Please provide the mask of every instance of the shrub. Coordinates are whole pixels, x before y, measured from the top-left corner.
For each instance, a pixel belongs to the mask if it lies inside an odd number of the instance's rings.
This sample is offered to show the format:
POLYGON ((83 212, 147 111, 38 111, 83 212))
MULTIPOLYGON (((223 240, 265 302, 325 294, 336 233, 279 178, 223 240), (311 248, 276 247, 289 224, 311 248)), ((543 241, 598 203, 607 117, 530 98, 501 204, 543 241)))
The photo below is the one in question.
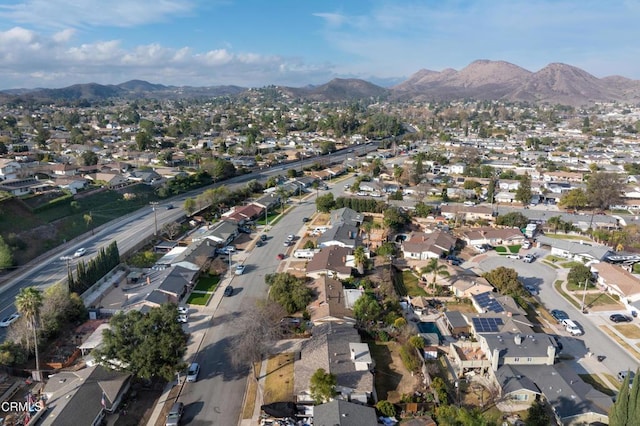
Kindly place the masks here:
POLYGON ((386 400, 381 400, 376 404, 376 408, 383 416, 390 417, 395 417, 396 414, 396 410, 394 404, 386 400))
POLYGON ((406 344, 401 346, 399 351, 401 359, 406 369, 413 372, 417 372, 420 366, 420 361, 417 354, 415 350, 411 345, 406 344))

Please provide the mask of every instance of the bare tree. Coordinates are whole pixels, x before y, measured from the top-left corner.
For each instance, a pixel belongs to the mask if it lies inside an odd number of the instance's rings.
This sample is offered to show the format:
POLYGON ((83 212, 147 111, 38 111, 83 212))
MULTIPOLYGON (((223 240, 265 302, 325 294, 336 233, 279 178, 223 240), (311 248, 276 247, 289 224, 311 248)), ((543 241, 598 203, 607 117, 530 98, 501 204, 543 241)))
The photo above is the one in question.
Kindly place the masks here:
POLYGON ((174 240, 175 237, 180 233, 181 229, 181 225, 177 222, 172 222, 165 224, 162 229, 164 233, 166 233, 170 240, 174 240))
POLYGON ((267 355, 274 342, 282 336, 281 320, 286 314, 283 308, 277 303, 270 301, 265 301, 257 304, 255 309, 248 310, 241 318, 238 322, 239 332, 239 336, 229 348, 233 364, 237 367, 246 366, 248 363, 252 368, 253 377, 257 382, 259 372, 256 368, 256 364, 262 361, 264 356, 267 355))

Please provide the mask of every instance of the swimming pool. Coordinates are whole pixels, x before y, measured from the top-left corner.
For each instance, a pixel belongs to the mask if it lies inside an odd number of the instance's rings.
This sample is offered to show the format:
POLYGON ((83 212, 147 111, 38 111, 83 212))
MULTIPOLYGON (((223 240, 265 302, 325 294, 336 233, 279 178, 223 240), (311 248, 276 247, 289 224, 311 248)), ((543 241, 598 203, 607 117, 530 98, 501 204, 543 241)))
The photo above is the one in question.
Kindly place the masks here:
POLYGON ((442 340, 442 335, 436 323, 434 322, 418 322, 417 327, 420 333, 429 334, 437 334, 439 340, 442 340))

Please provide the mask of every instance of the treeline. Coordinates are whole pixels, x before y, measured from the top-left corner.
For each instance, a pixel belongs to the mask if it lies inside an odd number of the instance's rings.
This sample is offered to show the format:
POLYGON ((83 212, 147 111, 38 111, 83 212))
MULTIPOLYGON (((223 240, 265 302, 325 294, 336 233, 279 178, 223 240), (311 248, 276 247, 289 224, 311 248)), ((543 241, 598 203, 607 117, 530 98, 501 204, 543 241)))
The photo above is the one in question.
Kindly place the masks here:
POLYGON ((332 210, 347 207, 359 212, 380 213, 384 212, 387 207, 386 202, 381 200, 376 200, 371 198, 339 197, 335 200, 332 193, 330 193, 317 197, 316 204, 319 211, 328 213, 332 210))
POLYGON ((120 263, 120 256, 116 241, 113 241, 106 249, 102 248, 99 250, 98 255, 93 258, 87 263, 80 261, 76 267, 75 279, 70 269, 68 275, 69 291, 81 294, 92 286, 120 263))

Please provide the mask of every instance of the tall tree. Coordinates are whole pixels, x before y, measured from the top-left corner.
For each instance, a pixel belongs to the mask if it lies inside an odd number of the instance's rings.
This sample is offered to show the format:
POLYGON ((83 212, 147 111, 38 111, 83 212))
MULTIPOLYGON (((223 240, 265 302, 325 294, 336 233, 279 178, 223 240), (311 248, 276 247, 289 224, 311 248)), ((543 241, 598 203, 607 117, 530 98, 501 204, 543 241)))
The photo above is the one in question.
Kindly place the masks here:
POLYGON ((619 203, 622 197, 622 192, 623 184, 621 176, 615 173, 602 172, 592 173, 587 182, 586 194, 590 205, 593 209, 597 209, 604 210, 609 209, 611 205, 614 205, 619 203))
POLYGON ((13 260, 13 256, 12 251, 10 247, 4 240, 0 235, 0 269, 4 269, 13 266, 14 261, 13 260))
POLYGON ((130 372, 140 378, 149 379, 159 377, 167 381, 173 380, 177 372, 186 368, 183 358, 186 352, 188 338, 181 325, 177 320, 178 313, 175 304, 166 303, 145 313, 138 311, 131 311, 114 315, 109 322, 110 328, 103 332, 104 341, 100 348, 95 350, 95 357, 100 363, 107 364, 111 367, 130 372))
POLYGON ((586 207, 588 203, 588 198, 586 192, 581 188, 575 188, 568 192, 562 196, 559 202, 559 206, 575 210, 586 207))
POLYGON ((312 376, 310 380, 310 390, 311 396, 316 404, 322 404, 329 401, 332 397, 336 395, 336 390, 337 380, 336 376, 323 370, 325 369, 319 368, 312 376))
MULTIPOLYGON (((640 380, 636 377, 631 386, 630 387, 631 373, 629 370, 621 386, 620 391, 617 396, 615 403, 611 407, 609 413, 609 426, 631 426, 637 424, 637 417, 631 417, 631 413, 637 413, 639 400, 637 400, 638 394, 638 388, 640 380), (631 395, 634 395, 635 399, 631 400, 631 395)), ((636 374, 640 373, 640 369, 637 369, 636 374)))
POLYGON ((515 195, 515 199, 521 203, 526 206, 530 204, 532 198, 531 179, 528 173, 525 173, 521 178, 519 182, 518 188, 515 195))
POLYGON ((367 259, 364 248, 365 247, 359 246, 354 250, 354 262, 358 271, 360 275, 364 274, 365 267, 367 259))
POLYGON ((26 320, 32 332, 35 356, 35 368, 36 378, 40 381, 40 367, 38 341, 38 332, 40 311, 43 301, 43 296, 41 291, 34 287, 26 287, 21 289, 17 296, 15 302, 17 310, 26 320))

